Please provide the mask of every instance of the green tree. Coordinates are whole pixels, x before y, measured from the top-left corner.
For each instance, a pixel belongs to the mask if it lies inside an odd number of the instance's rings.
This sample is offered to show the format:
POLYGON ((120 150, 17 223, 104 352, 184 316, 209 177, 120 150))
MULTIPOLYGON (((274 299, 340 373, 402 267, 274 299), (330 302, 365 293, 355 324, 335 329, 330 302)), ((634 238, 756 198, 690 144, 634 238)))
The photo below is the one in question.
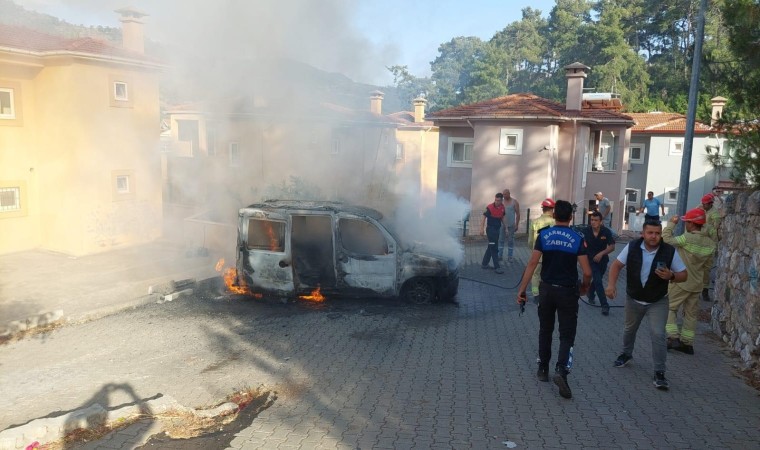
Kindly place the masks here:
POLYGON ((432 74, 431 78, 435 85, 435 99, 436 109, 443 109, 462 104, 465 98, 465 91, 470 85, 470 73, 477 56, 486 44, 478 37, 457 37, 439 47, 439 55, 431 64, 432 74))
POLYGON ((431 97, 434 86, 431 78, 419 78, 412 75, 409 71, 407 65, 395 65, 386 68, 392 73, 394 79, 393 83, 397 90, 400 101, 408 108, 412 105, 414 99, 421 96, 428 99, 428 108, 433 108, 435 104, 431 97))
POLYGON ((526 7, 522 11, 522 20, 511 23, 490 40, 490 44, 500 50, 503 57, 503 78, 507 91, 511 93, 524 92, 530 92, 541 96, 541 88, 547 73, 547 68, 545 59, 546 49, 546 40, 544 36, 546 29, 546 20, 541 17, 541 11, 526 7))

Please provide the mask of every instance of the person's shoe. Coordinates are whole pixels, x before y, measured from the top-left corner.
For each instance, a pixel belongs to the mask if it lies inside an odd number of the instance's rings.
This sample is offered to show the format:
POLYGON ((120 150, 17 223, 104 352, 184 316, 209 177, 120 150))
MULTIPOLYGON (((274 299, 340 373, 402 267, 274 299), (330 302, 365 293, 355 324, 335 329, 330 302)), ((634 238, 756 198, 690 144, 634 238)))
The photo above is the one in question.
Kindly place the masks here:
POLYGON ((680 342, 680 346, 673 347, 674 350, 685 353, 685 354, 692 355, 694 354, 694 350, 692 345, 680 342))
POLYGON ((486 265, 481 265, 481 268, 484 270, 490 270, 490 266, 486 265))
POLYGON ((588 303, 591 305, 595 305, 596 303, 596 299, 592 297, 588 297, 588 303))
POLYGON ((655 372, 653 379, 653 383, 656 388, 662 390, 668 390, 669 386, 668 380, 665 377, 665 373, 661 371, 657 371, 659 372, 655 372))
POLYGON ((705 288, 705 289, 702 290, 701 296, 703 301, 710 302, 711 300, 709 294, 709 290, 705 288))
POLYGON ((603 305, 601 310, 601 314, 608 317, 610 308, 608 305, 603 305))
POLYGON ((548 368, 540 367, 539 367, 536 373, 538 380, 543 382, 547 382, 549 381, 548 372, 548 368))
POLYGON ((560 396, 567 399, 572 399, 572 393, 570 388, 567 382, 567 374, 562 371, 556 371, 553 377, 553 381, 558 387, 560 396))
POLYGON ((674 338, 668 337, 667 340, 667 349, 677 349, 682 345, 680 339, 678 338, 674 338))
POLYGON ((499 274, 503 274, 504 272, 504 270, 500 268, 496 268, 495 271, 495 273, 499 274))
POLYGON ((628 355, 624 353, 621 353, 615 361, 614 364, 615 367, 620 368, 625 366, 633 359, 631 355, 628 355))

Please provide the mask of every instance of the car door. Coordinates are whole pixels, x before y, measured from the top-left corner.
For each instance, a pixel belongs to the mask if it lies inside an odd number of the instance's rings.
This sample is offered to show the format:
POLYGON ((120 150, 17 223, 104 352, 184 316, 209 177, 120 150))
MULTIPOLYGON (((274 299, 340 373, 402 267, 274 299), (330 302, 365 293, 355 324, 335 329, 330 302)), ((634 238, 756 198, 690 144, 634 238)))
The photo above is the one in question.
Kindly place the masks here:
POLYGON ((293 273, 291 259, 289 222, 287 215, 269 212, 255 211, 241 217, 241 255, 243 259, 242 269, 251 281, 253 291, 264 291, 277 293, 285 295, 292 295, 294 291, 293 273))
POLYGON ((393 296, 397 294, 397 245, 392 236, 379 224, 374 219, 346 214, 338 214, 336 264, 339 276, 343 279, 348 291, 373 295, 393 296))

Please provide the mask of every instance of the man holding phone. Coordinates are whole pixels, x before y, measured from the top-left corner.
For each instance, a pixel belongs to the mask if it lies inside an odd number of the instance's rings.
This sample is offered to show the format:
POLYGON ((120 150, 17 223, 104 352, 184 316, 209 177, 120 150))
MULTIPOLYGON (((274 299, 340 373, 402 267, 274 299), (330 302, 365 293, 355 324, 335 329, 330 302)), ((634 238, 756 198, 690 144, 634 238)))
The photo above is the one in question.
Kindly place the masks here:
POLYGON ((629 243, 621 252, 612 264, 605 294, 612 301, 616 296, 616 285, 621 268, 627 267, 626 281, 625 325, 623 339, 623 350, 614 363, 615 367, 624 367, 631 361, 637 332, 643 318, 648 317, 654 367, 653 385, 658 389, 667 391, 669 384, 665 376, 667 352, 667 341, 666 324, 669 310, 668 291, 669 282, 682 282, 687 280, 686 266, 673 246, 662 242, 662 226, 660 222, 646 221, 643 226, 642 237, 629 243))

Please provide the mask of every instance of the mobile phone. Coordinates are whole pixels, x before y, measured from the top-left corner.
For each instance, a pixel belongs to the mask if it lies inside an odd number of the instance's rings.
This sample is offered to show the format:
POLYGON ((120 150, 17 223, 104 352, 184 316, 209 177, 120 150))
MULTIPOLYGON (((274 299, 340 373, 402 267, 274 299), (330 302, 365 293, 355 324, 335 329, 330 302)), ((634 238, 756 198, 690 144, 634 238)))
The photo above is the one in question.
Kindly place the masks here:
POLYGON ((665 262, 659 261, 657 262, 656 263, 656 269, 658 270, 662 270, 666 268, 666 266, 665 262))

